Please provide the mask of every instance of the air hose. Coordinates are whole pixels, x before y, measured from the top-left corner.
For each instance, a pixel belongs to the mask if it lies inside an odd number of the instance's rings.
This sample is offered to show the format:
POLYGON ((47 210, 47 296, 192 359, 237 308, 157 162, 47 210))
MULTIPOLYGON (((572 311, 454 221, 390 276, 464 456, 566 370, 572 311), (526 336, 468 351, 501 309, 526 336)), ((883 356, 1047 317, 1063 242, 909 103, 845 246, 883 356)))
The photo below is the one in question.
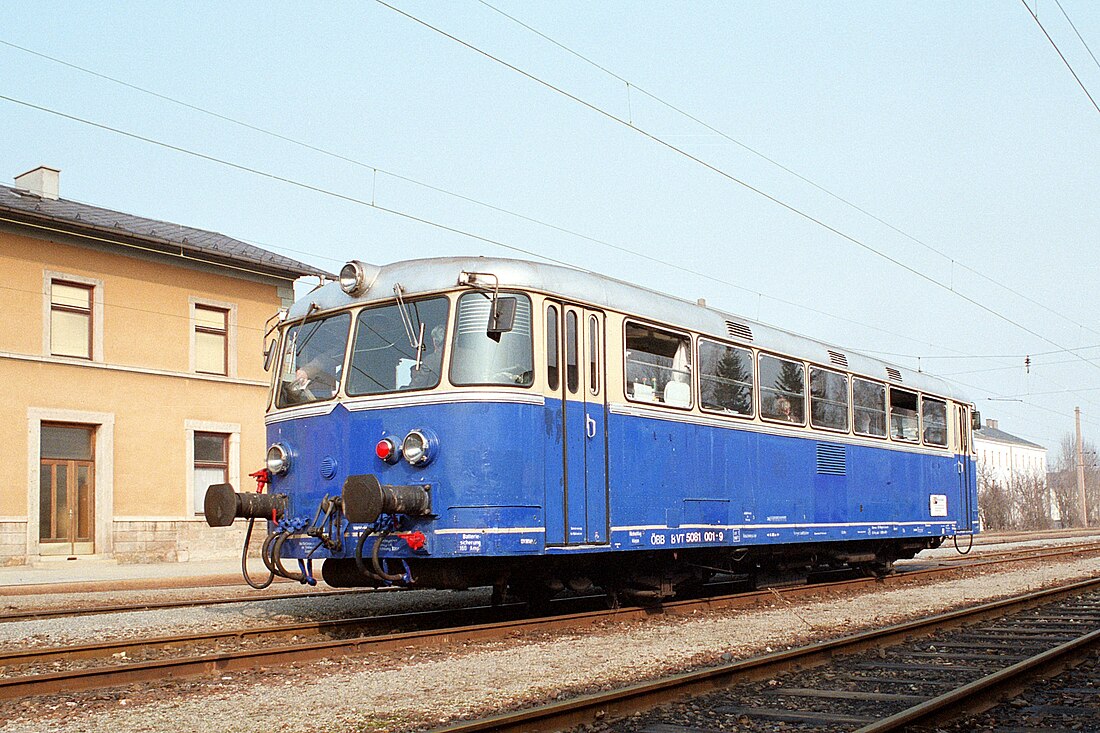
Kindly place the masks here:
POLYGON ((274 570, 268 562, 265 552, 268 542, 266 538, 261 550, 261 555, 269 571, 267 579, 259 583, 256 582, 250 577, 247 565, 248 555, 248 551, 255 521, 255 518, 250 518, 243 545, 241 561, 242 573, 248 585, 257 590, 261 590, 267 587, 273 582, 275 575, 274 570))
POLYGON ((379 558, 379 551, 382 544, 392 531, 391 529, 386 529, 375 543, 372 549, 371 556, 373 567, 376 574, 383 579, 392 582, 404 581, 406 577, 402 574, 388 574, 382 567, 379 558))

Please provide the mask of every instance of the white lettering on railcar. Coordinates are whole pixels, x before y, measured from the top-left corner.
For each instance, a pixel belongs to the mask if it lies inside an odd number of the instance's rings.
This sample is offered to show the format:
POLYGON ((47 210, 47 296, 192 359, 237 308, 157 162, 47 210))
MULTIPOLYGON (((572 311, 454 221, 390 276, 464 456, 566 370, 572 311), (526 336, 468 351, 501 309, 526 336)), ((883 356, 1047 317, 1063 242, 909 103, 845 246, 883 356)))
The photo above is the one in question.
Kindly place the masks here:
POLYGON ((463 553, 480 553, 482 550, 482 538, 480 534, 474 534, 462 534, 458 543, 457 551, 463 553))

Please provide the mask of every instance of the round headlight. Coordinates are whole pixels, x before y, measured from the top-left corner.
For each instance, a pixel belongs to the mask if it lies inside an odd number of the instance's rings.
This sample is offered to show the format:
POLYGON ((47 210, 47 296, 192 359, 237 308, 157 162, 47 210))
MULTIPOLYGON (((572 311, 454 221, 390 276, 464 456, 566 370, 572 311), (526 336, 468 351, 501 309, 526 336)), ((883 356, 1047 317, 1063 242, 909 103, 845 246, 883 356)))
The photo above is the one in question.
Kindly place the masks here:
POLYGON ((405 438, 402 444, 402 456, 410 465, 419 466, 427 464, 432 458, 432 441, 430 437, 425 431, 412 430, 405 438))
POLYGON ((340 286, 344 292, 350 295, 354 295, 362 290, 365 277, 363 269, 360 263, 356 261, 351 261, 344 265, 340 272, 339 277, 340 286))
POLYGON ((288 470, 290 465, 290 457, 288 452, 282 444, 275 443, 268 449, 266 459, 266 465, 269 472, 279 475, 285 474, 288 470))

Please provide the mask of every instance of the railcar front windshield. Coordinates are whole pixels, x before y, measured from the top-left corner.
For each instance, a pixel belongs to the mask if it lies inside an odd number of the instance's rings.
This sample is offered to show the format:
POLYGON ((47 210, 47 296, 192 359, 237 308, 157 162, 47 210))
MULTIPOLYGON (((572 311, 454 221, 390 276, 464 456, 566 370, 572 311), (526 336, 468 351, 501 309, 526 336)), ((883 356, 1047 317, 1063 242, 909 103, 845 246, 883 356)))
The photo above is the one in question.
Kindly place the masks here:
POLYGON ((500 335, 499 341, 486 334, 492 302, 484 293, 465 293, 459 298, 451 370, 451 382, 456 385, 487 385, 491 384, 529 386, 533 383, 533 358, 531 324, 531 302, 525 295, 507 294, 500 297, 514 297, 517 301, 513 330, 500 335))
POLYGON ((440 383, 446 340, 446 327, 449 307, 447 297, 434 297, 426 300, 407 302, 402 306, 395 304, 365 309, 358 314, 346 390, 349 396, 372 395, 391 392, 433 388, 440 383), (422 346, 418 355, 415 345, 418 341, 422 346))
POLYGON ((350 324, 350 313, 345 313, 325 318, 298 324, 287 329, 284 339, 283 361, 281 367, 276 402, 277 407, 286 407, 332 399, 339 389, 350 324))

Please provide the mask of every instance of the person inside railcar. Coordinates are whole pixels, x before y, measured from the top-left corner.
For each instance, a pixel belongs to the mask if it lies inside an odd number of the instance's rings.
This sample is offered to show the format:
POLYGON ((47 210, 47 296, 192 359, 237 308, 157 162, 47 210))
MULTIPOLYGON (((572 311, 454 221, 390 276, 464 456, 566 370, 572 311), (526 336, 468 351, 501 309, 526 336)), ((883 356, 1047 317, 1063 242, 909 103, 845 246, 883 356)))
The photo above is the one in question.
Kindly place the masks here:
POLYGON ((416 389, 435 386, 440 379, 445 339, 445 329, 443 325, 437 325, 431 329, 431 345, 423 355, 419 369, 413 369, 409 389, 416 389))
POLYGON ((287 343, 278 402, 279 407, 331 399, 338 391, 350 320, 350 316, 345 314, 292 327, 287 343))

